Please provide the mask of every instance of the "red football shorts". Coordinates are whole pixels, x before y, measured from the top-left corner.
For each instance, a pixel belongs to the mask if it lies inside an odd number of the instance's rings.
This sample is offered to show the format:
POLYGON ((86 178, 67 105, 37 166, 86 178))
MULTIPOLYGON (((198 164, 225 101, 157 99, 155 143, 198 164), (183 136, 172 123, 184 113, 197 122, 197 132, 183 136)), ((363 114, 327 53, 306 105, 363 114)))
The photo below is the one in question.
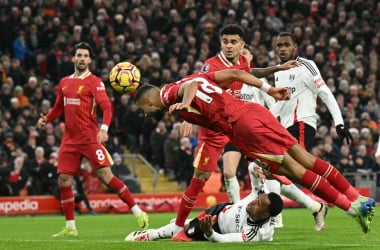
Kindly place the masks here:
POLYGON ((283 160, 284 154, 291 146, 297 144, 297 140, 290 134, 268 110, 258 104, 253 103, 252 107, 246 114, 239 118, 233 126, 233 144, 248 157, 259 160, 260 164, 254 161, 263 168, 264 172, 268 175, 271 173, 276 173, 283 160))
POLYGON ((204 140, 200 139, 198 142, 198 145, 196 150, 196 154, 193 163, 193 167, 208 171, 215 171, 218 167, 217 163, 218 159, 222 152, 226 144, 230 143, 230 139, 226 136, 218 136, 218 140, 208 139, 209 140, 204 140))
POLYGON ((58 166, 57 173, 63 173, 71 175, 76 176, 80 175, 80 167, 83 156, 89 160, 93 171, 103 166, 110 166, 114 164, 112 158, 104 146, 105 145, 93 144, 61 144, 59 151, 58 158, 58 166))

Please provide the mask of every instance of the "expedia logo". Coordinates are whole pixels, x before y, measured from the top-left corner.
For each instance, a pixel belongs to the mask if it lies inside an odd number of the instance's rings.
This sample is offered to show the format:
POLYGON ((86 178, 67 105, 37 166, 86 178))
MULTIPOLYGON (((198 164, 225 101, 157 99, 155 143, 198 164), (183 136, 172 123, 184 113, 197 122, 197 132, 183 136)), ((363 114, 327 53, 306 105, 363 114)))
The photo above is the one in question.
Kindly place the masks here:
POLYGON ((10 201, 4 202, 0 202, 0 213, 3 213, 7 214, 13 212, 30 211, 34 211, 38 210, 38 202, 36 201, 31 201, 27 199, 23 201, 16 201, 12 202, 10 201))

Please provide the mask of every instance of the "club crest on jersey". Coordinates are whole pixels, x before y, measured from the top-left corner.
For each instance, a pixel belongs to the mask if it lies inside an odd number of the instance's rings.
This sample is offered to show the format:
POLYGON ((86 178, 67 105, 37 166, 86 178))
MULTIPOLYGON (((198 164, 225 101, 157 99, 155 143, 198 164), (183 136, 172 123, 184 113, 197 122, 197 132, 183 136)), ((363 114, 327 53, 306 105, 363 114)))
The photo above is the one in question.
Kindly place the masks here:
POLYGON ((77 94, 80 94, 82 91, 84 87, 83 85, 82 85, 78 87, 77 94))
POLYGON ((201 72, 203 73, 208 72, 209 68, 209 64, 206 64, 202 67, 201 72))
POLYGON ((208 164, 210 157, 205 157, 204 162, 203 164, 206 165, 208 164))

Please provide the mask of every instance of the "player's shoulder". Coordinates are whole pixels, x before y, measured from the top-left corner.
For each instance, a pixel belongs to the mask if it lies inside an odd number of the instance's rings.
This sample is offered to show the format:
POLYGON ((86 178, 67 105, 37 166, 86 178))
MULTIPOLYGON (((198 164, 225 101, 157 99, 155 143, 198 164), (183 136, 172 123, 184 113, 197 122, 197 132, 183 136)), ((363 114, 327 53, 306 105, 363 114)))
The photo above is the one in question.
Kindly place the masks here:
POLYGON ((296 60, 302 64, 300 65, 302 65, 314 76, 318 75, 319 73, 318 67, 316 65, 314 61, 306 58, 301 57, 297 57, 296 60))
POLYGON ((218 65, 220 62, 220 58, 219 60, 218 56, 213 56, 215 57, 212 57, 206 60, 202 66, 201 71, 200 69, 200 73, 205 73, 211 71, 213 71, 216 65, 218 65))

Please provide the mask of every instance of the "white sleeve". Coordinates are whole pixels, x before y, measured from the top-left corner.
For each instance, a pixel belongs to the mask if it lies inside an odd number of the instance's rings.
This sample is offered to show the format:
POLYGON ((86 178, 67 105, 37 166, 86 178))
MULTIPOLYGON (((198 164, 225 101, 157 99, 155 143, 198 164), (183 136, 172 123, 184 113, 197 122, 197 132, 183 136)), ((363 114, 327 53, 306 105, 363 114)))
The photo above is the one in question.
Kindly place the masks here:
POLYGON ((220 234, 214 231, 210 237, 207 237, 205 234, 204 237, 206 238, 210 241, 215 242, 225 243, 236 242, 248 242, 248 240, 245 234, 243 233, 236 233, 220 234))
POLYGON ((339 107, 334 96, 331 91, 327 86, 322 77, 316 65, 313 61, 309 61, 306 67, 308 70, 303 71, 305 72, 304 78, 305 77, 308 88, 314 92, 320 97, 327 107, 333 118, 335 126, 342 124, 344 124, 342 115, 339 107))
POLYGON ((342 115, 339 107, 334 96, 333 95, 331 91, 327 86, 328 85, 324 85, 319 88, 318 96, 320 97, 327 107, 333 118, 335 125, 336 126, 341 124, 343 125, 344 123, 342 115))

